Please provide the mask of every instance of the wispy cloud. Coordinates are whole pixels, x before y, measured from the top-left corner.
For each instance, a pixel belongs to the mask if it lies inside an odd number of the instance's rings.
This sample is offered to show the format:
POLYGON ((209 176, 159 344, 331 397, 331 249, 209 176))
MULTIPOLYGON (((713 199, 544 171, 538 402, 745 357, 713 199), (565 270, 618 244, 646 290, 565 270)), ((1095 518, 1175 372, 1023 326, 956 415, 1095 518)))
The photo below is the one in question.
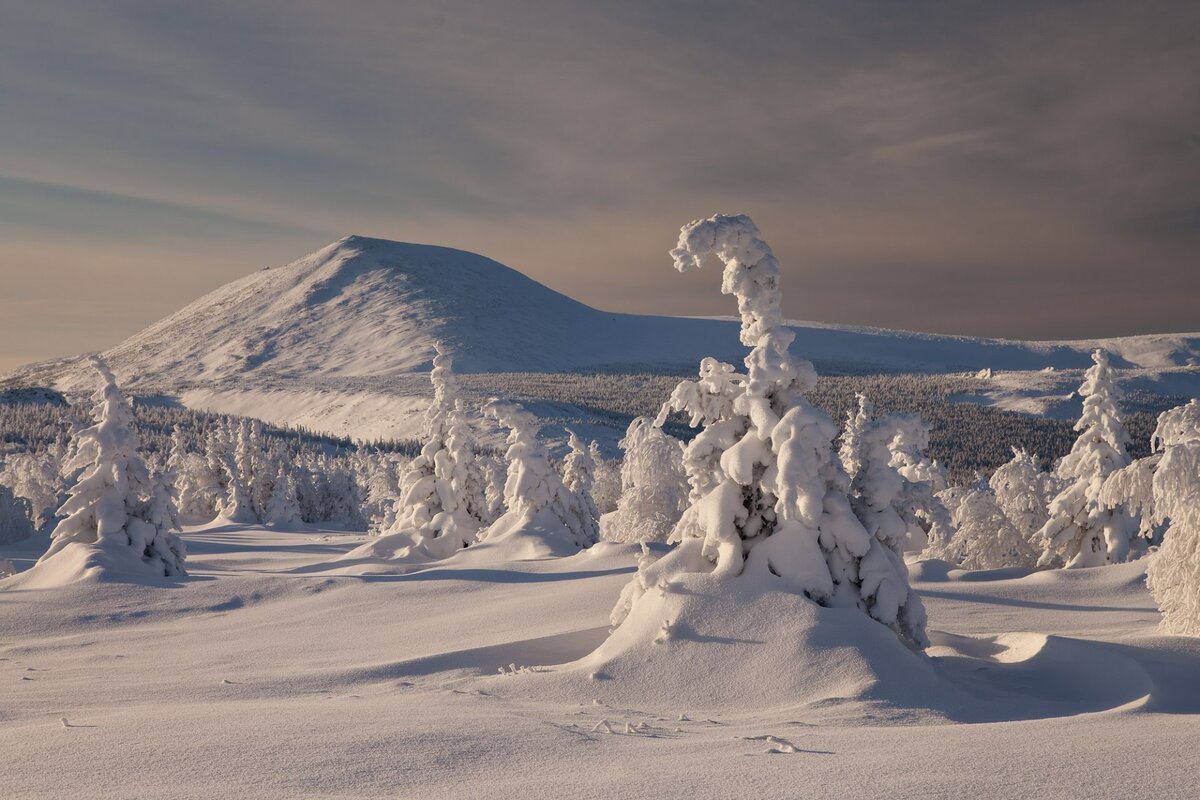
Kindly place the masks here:
MULTIPOLYGON (((1193 327, 1200 272, 1194 269, 1194 221, 1200 198, 1200 109, 1192 98, 1200 65, 1200 6, 1175 2, 847 3, 430 3, 148 3, 131 0, 29 0, 0 9, 0 230, 15 243, 0 252, 0 275, 9 282, 40 252, 94 265, 97 253, 123 254, 134 273, 187 263, 200 277, 173 270, 180 287, 206 286, 304 252, 341 233, 356 232, 474 248, 601 307, 686 313, 727 312, 708 275, 676 276, 662 258, 678 224, 718 209, 753 213, 785 261, 792 316, 969 333, 1050 336, 1193 327), (1130 273, 1144 286, 1171 281, 1170 296, 1139 304, 1130 273)), ((80 319, 94 319, 94 339, 108 342, 171 310, 177 293, 149 299, 136 314, 95 315, 88 283, 97 270, 80 266, 76 279, 40 289, 80 319)), ((83 335, 53 347, 89 350, 83 335)))

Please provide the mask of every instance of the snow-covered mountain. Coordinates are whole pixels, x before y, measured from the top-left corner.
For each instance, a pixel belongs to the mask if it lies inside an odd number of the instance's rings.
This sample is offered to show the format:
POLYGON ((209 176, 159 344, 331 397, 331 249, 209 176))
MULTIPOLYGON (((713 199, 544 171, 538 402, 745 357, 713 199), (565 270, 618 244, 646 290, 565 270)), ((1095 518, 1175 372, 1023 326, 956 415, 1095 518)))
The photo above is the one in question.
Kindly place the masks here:
MULTIPOLYGON (((286 266, 264 269, 218 289, 103 353, 124 381, 168 387, 274 378, 373 377, 428 370, 436 340, 449 346, 460 372, 561 371, 617 365, 691 365, 708 353, 735 360, 742 355, 735 323, 725 320, 617 314, 595 310, 488 258, 455 249, 349 236, 286 266)), ((1015 342, 797 322, 795 351, 811 359, 854 367, 904 371, 1067 368, 1086 367, 1090 350, 1100 344, 1131 365, 1158 369, 1200 361, 1200 334, 1139 336, 1093 342, 1015 342)), ((67 361, 24 368, 17 375, 49 371, 70 375, 67 361)))
MULTIPOLYGON (((586 306, 488 258, 455 249, 350 236, 285 266, 264 269, 220 288, 103 353, 120 380, 138 393, 156 392, 181 397, 183 403, 358 435, 384 435, 397 429, 397 416, 410 416, 423 400, 397 401, 395 387, 404 377, 427 371, 439 340, 453 353, 458 372, 558 372, 601 368, 693 367, 706 354, 737 362, 745 355, 733 320, 613 314, 586 306)), ((1165 371, 1200 363, 1200 334, 1156 335, 1076 342, 1026 342, 939 335, 797 322, 794 350, 825 370, 919 372, 1001 370, 1082 369, 1090 363, 1088 353, 1098 345, 1110 350, 1117 365, 1165 371)), ((79 358, 30 365, 8 376, 7 385, 46 385, 68 390, 93 382, 91 372, 79 358)))

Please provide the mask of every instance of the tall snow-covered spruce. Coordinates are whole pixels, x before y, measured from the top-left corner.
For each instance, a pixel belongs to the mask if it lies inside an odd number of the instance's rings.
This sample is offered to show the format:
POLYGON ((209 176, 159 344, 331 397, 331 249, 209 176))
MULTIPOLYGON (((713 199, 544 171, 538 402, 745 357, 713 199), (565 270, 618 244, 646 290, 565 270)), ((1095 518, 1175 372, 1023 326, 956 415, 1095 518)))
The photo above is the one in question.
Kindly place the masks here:
POLYGON ((66 471, 82 470, 59 514, 64 517, 53 531, 50 547, 37 563, 35 570, 69 559, 71 552, 83 557, 73 564, 126 573, 131 571, 160 576, 184 575, 185 545, 173 531, 176 527, 173 494, 152 476, 141 456, 130 404, 118 388, 114 376, 102 360, 94 357, 92 363, 103 381, 94 398, 95 424, 79 432, 73 457, 66 465, 66 471))
MULTIPOLYGON (((720 215, 684 226, 672 256, 679 271, 699 266, 711 254, 724 263, 722 292, 736 296, 741 322, 741 342, 752 349, 745 360, 746 373, 708 357, 701 362, 700 380, 680 382, 663 412, 683 411, 701 431, 684 450, 684 465, 691 486, 690 503, 670 538, 680 545, 658 561, 644 560, 635 579, 627 585, 613 613, 613 624, 620 625, 651 590, 661 597, 688 574, 707 574, 729 597, 745 597, 748 590, 800 594, 822 607, 860 609, 916 650, 927 646, 925 610, 910 586, 900 548, 905 526, 884 525, 888 512, 872 505, 865 526, 851 503, 851 482, 832 443, 839 432, 830 417, 804 398, 818 378, 811 364, 788 352, 794 336, 782 318, 779 264, 749 217, 720 215)), ((664 637, 689 619, 664 621, 664 637)))
POLYGON ((1110 508, 1100 502, 1100 494, 1105 480, 1110 474, 1127 466, 1131 461, 1126 449, 1129 439, 1118 408, 1119 390, 1106 353, 1098 349, 1093 354, 1093 364, 1078 392, 1084 397, 1082 414, 1074 429, 1080 434, 1069 453, 1061 459, 1054 472, 1063 486, 1049 505, 1049 518, 1037 535, 1044 549, 1039 566, 1091 567, 1126 561, 1136 553, 1132 547, 1138 529, 1122 507, 1110 508))
POLYGON ((399 496, 393 524, 378 537, 347 554, 351 558, 370 557, 436 559, 445 558, 472 544, 484 523, 479 495, 480 477, 471 475, 474 466, 473 437, 466 419, 466 407, 458 401, 458 390, 450 355, 439 344, 430 375, 434 397, 425 417, 425 442, 420 453, 408 466, 399 480, 399 496))

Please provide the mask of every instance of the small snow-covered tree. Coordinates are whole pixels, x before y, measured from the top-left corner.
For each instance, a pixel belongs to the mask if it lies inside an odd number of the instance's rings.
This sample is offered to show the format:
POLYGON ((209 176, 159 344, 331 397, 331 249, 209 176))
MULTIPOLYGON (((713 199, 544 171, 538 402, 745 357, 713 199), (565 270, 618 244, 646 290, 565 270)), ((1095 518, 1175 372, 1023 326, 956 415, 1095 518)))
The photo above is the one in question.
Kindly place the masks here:
POLYGON ((1080 434, 1072 449, 1057 465, 1055 472, 1063 487, 1050 503, 1049 518, 1037 535, 1045 548, 1038 563, 1042 566, 1091 567, 1128 560, 1133 553, 1132 540, 1136 533, 1136 526, 1123 508, 1107 508, 1098 501, 1105 477, 1131 463, 1126 449, 1129 439, 1122 422, 1118 406, 1119 390, 1106 353, 1098 349, 1093 354, 1094 365, 1088 370, 1079 391, 1084 398, 1082 415, 1074 429, 1080 434))
POLYGON ((460 397, 456 402, 448 445, 452 452, 454 466, 452 484, 458 493, 464 510, 473 521, 472 525, 478 529, 490 524, 498 517, 487 497, 488 481, 485 462, 476 451, 476 438, 470 422, 474 416, 460 397))
POLYGON ((272 484, 272 492, 266 503, 264 523, 284 529, 293 529, 302 523, 301 514, 294 483, 289 472, 280 464, 272 484))
POLYGON ((683 466, 683 447, 681 442, 662 431, 650 417, 639 417, 632 421, 620 443, 624 456, 620 473, 622 488, 616 510, 601 517, 601 537, 611 541, 666 541, 688 505, 689 488, 683 466))
POLYGON ((0 468, 0 482, 8 486, 16 497, 25 499, 30 505, 31 519, 36 529, 44 529, 54 520, 56 511, 65 499, 66 486, 60 473, 60 462, 53 452, 39 453, 15 453, 7 456, 0 468))
POLYGON ((573 430, 568 429, 570 450, 563 463, 563 482, 567 489, 575 494, 580 510, 589 522, 586 527, 593 528, 598 532, 599 515, 592 494, 595 483, 596 464, 589 451, 573 430))
POLYGON ((929 426, 918 417, 910 414, 890 414, 876 418, 873 404, 866 396, 857 394, 857 407, 848 414, 838 454, 840 462, 850 478, 852 505, 867 529, 905 552, 921 552, 933 542, 943 542, 949 539, 952 529, 949 513, 936 494, 946 488, 945 474, 937 463, 926 458, 924 452, 929 442, 929 426), (896 522, 897 518, 904 526, 902 535, 896 522))
POLYGON ((259 521, 250 495, 239 472, 235 455, 229 451, 223 451, 218 456, 220 465, 224 474, 225 493, 218 506, 218 514, 225 519, 236 523, 251 524, 259 521))
POLYGON ((985 485, 979 485, 967 489, 957 502, 952 517, 953 537, 947 542, 926 552, 927 556, 941 558, 971 570, 995 569, 1003 567, 1032 567, 1036 565, 1039 554, 1020 533, 997 503, 995 497, 985 485))
POLYGON ((139 562, 149 572, 167 576, 184 574, 185 549, 183 543, 172 531, 176 528, 172 498, 161 483, 153 480, 138 450, 138 439, 133 427, 132 409, 127 399, 122 395, 110 370, 99 358, 93 356, 92 363, 104 383, 94 397, 96 423, 78 434, 78 444, 67 469, 82 470, 59 514, 65 516, 54 529, 49 549, 39 560, 39 565, 49 562, 71 545, 81 545, 123 560, 139 562))
POLYGON ((540 425, 532 414, 512 404, 493 399, 484 406, 484 414, 509 430, 506 455, 508 467, 504 493, 505 513, 479 536, 481 542, 530 536, 541 539, 557 553, 589 547, 598 539, 597 522, 583 506, 578 496, 566 487, 561 477, 551 464, 548 453, 537 436, 540 425))
POLYGON ((997 503, 1008 519, 1022 536, 1034 546, 1036 534, 1049 519, 1048 508, 1052 499, 1057 493, 1057 483, 1050 474, 1042 470, 1037 458, 1025 450, 1014 447, 1012 459, 996 469, 988 482, 997 503))
POLYGON ((375 542, 370 542, 351 556, 445 558, 474 542, 483 523, 480 516, 486 508, 485 487, 474 463, 473 438, 465 405, 458 402, 458 390, 452 368, 452 358, 439 344, 430 374, 435 396, 425 415, 425 442, 420 453, 409 463, 400 478, 398 499, 394 506, 395 520, 375 542))
POLYGON ((25 498, 16 496, 11 489, 0 483, 0 544, 6 544, 16 542, 30 537, 35 532, 31 517, 33 512, 31 503, 25 498))
POLYGON ((811 405, 804 395, 817 383, 813 366, 788 352, 795 335, 782 321, 779 264, 749 217, 720 215, 686 225, 672 254, 678 270, 696 267, 711 253, 725 263, 722 292, 736 296, 741 322, 741 341, 750 348, 744 375, 711 357, 701 361, 700 379, 679 384, 665 409, 687 412, 692 425, 704 427, 683 453, 690 486, 690 504, 670 538, 680 545, 658 561, 640 566, 637 576, 625 589, 612 617, 618 625, 649 589, 684 573, 707 572, 720 580, 753 575, 752 580, 804 595, 823 606, 857 607, 888 627, 913 648, 927 647, 924 608, 910 586, 898 543, 905 531, 872 518, 876 535, 866 529, 851 507, 849 478, 832 444, 838 430, 827 414, 811 405))
POLYGON ((945 540, 952 528, 949 514, 935 494, 933 481, 915 481, 905 477, 905 471, 913 475, 929 475, 931 471, 922 451, 928 440, 928 427, 917 416, 906 414, 890 414, 873 418, 869 406, 863 402, 847 430, 852 436, 844 437, 840 456, 844 464, 848 456, 856 469, 851 480, 850 495, 852 507, 867 530, 890 547, 901 551, 921 552, 932 541, 945 540))
POLYGON ((926 454, 930 440, 930 425, 915 414, 894 414, 895 433, 887 445, 891 454, 890 465, 912 485, 926 485, 928 493, 932 495, 944 490, 949 486, 945 469, 938 461, 928 458, 926 454))
POLYGON ((838 454, 843 468, 852 481, 861 469, 861 458, 863 447, 862 441, 867 429, 874 417, 874 403, 863 393, 855 393, 855 406, 848 412, 841 436, 838 454))
POLYGON ((1147 585, 1163 613, 1161 627, 1166 633, 1200 636, 1200 402, 1194 401, 1162 413, 1151 441, 1152 454, 1108 475, 1101 493, 1101 504, 1108 506, 1136 508, 1149 523, 1166 527, 1161 545, 1151 559, 1146 571, 1147 585))
POLYGON ((395 463, 382 454, 375 454, 367 458, 365 473, 365 495, 364 512, 370 523, 372 530, 381 531, 390 529, 395 524, 395 507, 399 486, 395 463))
POLYGON ((507 479, 507 468, 503 460, 493 455, 479 456, 485 492, 485 505, 486 513, 482 516, 489 526, 493 523, 505 512, 504 499, 504 490, 507 479))
POLYGON ((593 499, 598 511, 602 515, 616 510, 618 501, 622 490, 621 475, 621 462, 617 459, 608 459, 603 456, 598 442, 594 441, 589 445, 589 452, 596 465, 593 492, 593 499))

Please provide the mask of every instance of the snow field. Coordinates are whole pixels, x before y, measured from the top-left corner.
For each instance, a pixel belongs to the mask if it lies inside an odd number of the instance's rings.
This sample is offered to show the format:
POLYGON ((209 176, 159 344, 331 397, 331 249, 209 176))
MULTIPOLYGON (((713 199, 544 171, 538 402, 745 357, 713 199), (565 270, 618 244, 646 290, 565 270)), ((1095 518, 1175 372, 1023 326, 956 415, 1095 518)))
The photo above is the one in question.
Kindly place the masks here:
MULTIPOLYGON (((1142 582, 1143 562, 1082 570, 965 572, 935 561, 914 564, 911 580, 930 610, 929 659, 904 650, 892 633, 857 611, 820 609, 776 596, 745 597, 746 610, 722 615, 730 627, 676 631, 665 644, 607 645, 609 611, 636 566, 638 547, 602 544, 569 558, 505 563, 468 550, 433 566, 390 565, 388 573, 330 571, 331 561, 363 540, 360 535, 215 524, 185 531, 190 578, 168 588, 81 582, 51 590, 24 588, 0 593, 0 747, 6 755, 4 794, 19 798, 58 797, 84 787, 96 798, 353 797, 610 797, 642 792, 700 798, 742 796, 749 785, 762 797, 1188 797, 1195 793, 1194 735, 1200 712, 1200 640, 1157 635, 1159 616, 1142 582), (821 626, 860 653, 804 650, 814 614, 842 614, 841 626, 821 626), (644 659, 676 659, 676 673, 644 668, 644 659), (756 602, 784 614, 770 631, 756 602)), ((718 603, 703 593, 705 576, 693 576, 669 602, 718 603)), ((25 568, 38 549, 29 541, 0 549, 0 554, 25 568)), ((673 612, 665 600, 661 608, 646 607, 647 627, 673 612)))

